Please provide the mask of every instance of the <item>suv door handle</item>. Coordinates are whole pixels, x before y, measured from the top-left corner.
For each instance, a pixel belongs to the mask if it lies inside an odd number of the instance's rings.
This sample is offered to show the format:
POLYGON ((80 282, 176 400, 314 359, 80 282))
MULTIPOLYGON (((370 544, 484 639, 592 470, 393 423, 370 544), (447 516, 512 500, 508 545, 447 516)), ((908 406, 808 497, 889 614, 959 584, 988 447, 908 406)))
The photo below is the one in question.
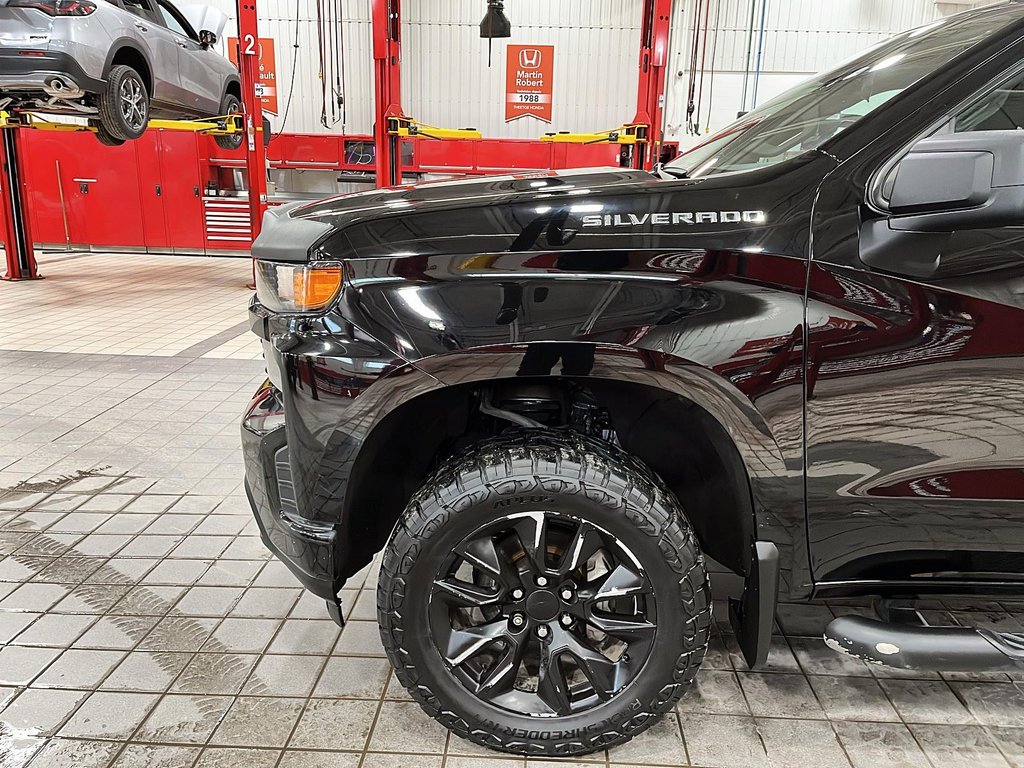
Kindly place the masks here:
POLYGON ((186 49, 188 48, 188 44, 185 42, 179 39, 176 40, 177 45, 181 48, 186 49))
POLYGON ((148 27, 141 23, 135 21, 134 25, 136 28, 143 32, 148 32, 148 27))

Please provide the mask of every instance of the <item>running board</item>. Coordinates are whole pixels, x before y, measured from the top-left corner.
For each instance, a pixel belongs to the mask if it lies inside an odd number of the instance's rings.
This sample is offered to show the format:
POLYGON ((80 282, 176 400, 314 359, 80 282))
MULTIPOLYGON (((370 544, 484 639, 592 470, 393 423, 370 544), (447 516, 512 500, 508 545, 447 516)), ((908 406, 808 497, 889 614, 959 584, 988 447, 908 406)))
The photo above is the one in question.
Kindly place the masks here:
POLYGON ((833 620, 825 629, 824 641, 833 650, 869 663, 902 669, 947 672, 1020 671, 1024 666, 1024 634, 1000 633, 982 629, 953 627, 933 627, 900 623, 889 623, 858 616, 845 616, 833 620))

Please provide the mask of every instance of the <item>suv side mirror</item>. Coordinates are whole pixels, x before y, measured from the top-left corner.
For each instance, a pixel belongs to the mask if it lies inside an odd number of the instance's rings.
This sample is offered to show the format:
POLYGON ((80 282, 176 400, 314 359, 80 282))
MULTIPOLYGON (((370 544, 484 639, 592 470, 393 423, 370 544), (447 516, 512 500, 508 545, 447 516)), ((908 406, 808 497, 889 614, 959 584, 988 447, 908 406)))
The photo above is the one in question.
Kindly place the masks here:
POLYGON ((215 32, 208 30, 201 30, 199 33, 199 42, 204 49, 208 49, 216 44, 218 39, 215 32))
POLYGON ((1024 217, 1024 131, 980 131, 929 137, 918 142, 886 175, 882 183, 879 203, 890 215, 866 221, 861 233, 861 261, 885 271, 917 277, 928 277, 937 273, 942 249, 954 231, 1019 225, 1024 217))

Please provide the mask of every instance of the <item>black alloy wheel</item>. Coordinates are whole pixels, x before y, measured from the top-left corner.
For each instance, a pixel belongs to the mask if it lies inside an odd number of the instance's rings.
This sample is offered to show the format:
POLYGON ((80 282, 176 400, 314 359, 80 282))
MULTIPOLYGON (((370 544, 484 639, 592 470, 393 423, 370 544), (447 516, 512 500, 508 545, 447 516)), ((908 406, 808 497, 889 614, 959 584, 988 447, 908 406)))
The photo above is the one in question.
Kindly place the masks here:
POLYGON ((458 735, 497 750, 540 756, 576 756, 627 741, 667 713, 690 685, 705 655, 711 624, 711 604, 705 563, 680 505, 646 466, 615 448, 571 431, 517 429, 483 442, 444 463, 414 495, 385 549, 378 587, 378 616, 382 641, 399 680, 426 712, 458 735))
POLYGON ((649 578, 635 556, 609 533, 580 518, 553 511, 528 512, 484 525, 456 547, 433 584, 430 601, 430 634, 453 675, 477 698, 515 713, 543 717, 583 712, 610 699, 631 682, 648 659, 656 632, 656 608, 649 578))

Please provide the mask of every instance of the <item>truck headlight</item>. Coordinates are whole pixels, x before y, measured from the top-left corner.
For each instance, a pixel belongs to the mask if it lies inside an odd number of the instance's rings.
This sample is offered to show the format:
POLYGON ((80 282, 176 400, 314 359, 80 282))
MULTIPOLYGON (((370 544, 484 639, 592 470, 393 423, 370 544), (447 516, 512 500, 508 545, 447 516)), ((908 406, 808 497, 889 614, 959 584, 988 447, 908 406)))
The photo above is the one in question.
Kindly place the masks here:
POLYGON ((336 263, 291 264, 257 260, 256 265, 256 289, 258 302, 271 311, 279 313, 306 313, 319 311, 328 306, 340 293, 343 275, 342 266, 336 263))

